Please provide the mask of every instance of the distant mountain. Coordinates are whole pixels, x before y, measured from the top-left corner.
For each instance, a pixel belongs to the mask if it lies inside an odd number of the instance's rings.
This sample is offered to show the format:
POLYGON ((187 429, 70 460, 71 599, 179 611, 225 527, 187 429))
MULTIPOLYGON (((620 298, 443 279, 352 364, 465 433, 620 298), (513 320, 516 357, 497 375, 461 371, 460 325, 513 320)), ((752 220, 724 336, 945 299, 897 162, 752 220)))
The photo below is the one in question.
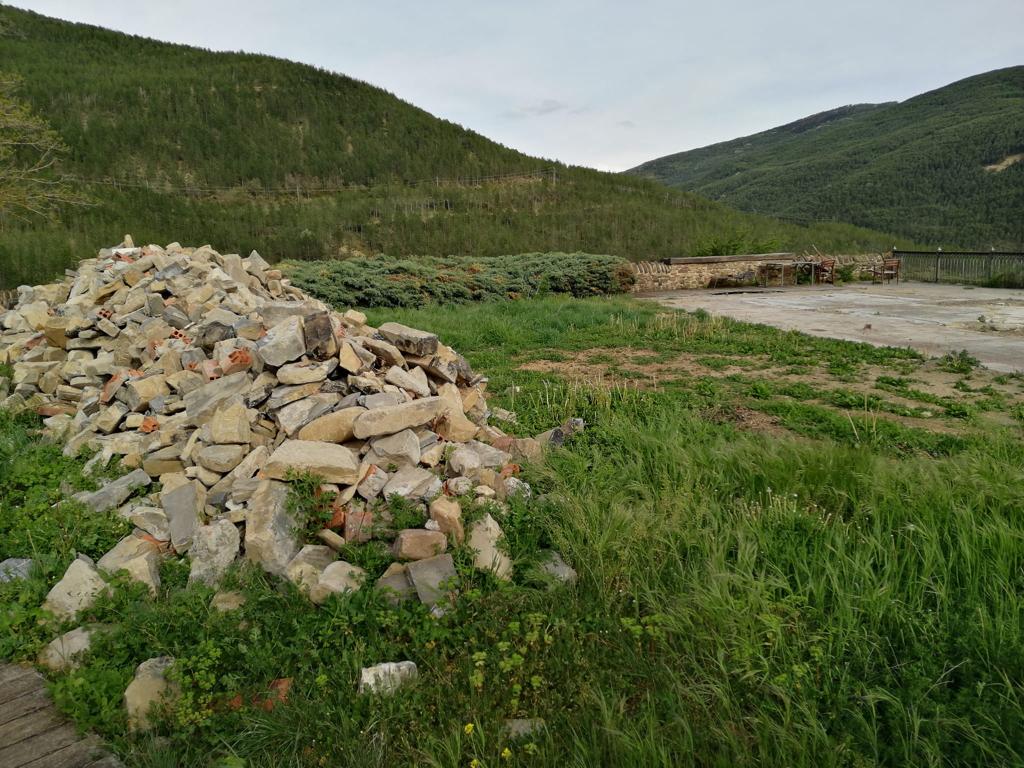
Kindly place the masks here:
POLYGON ((211 242, 221 249, 258 250, 270 259, 370 255, 492 255, 554 251, 605 253, 636 259, 754 249, 804 248, 875 249, 891 243, 891 235, 839 226, 804 227, 748 214, 648 180, 568 166, 522 154, 416 107, 379 88, 342 75, 267 56, 216 52, 161 42, 0 6, 0 69, 23 77, 22 97, 59 132, 72 151, 60 171, 74 177, 94 205, 66 211, 61 222, 51 225, 0 218, 0 287, 44 278, 130 232, 139 242, 211 242))
POLYGON ((1024 247, 1024 65, 980 74, 899 103, 852 105, 811 116, 762 133, 649 161, 629 171, 745 210, 802 220, 831 219, 902 234, 933 246, 1024 247))

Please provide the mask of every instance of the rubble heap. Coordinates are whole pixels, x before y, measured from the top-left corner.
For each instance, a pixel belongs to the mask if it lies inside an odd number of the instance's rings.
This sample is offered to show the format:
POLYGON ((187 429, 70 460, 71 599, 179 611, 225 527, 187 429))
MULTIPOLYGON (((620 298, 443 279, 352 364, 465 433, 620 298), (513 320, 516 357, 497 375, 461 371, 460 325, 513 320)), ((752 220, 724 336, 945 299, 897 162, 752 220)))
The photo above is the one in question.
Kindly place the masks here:
MULTIPOLYGON (((448 544, 470 542, 479 567, 509 579, 512 564, 497 544, 503 532, 491 514, 463 530, 461 498, 500 499, 531 490, 518 478, 516 461, 536 457, 545 442, 561 437, 563 429, 533 438, 513 438, 488 423, 485 380, 434 334, 390 322, 374 329, 358 310, 339 313, 293 287, 255 251, 247 258, 203 248, 135 246, 128 237, 119 247, 102 250, 56 284, 19 288, 17 306, 0 315, 0 360, 14 369, 10 381, 0 380, 0 409, 32 409, 43 416, 47 434, 65 441, 68 456, 86 448, 96 452, 93 462, 104 464, 116 455, 130 472, 96 490, 75 497, 95 514, 119 514, 136 529, 96 563, 83 556, 72 563, 43 606, 60 619, 71 619, 106 588, 109 575, 122 570, 157 593, 161 557, 190 557, 190 580, 215 585, 239 556, 294 582, 318 604, 332 594, 364 587, 365 573, 337 554, 346 543, 388 538, 396 561, 373 586, 388 589, 391 599, 417 599, 434 606, 446 598, 456 576, 448 544), (333 496, 333 520, 318 534, 319 544, 303 544, 287 500, 290 478, 314 472, 333 496), (385 500, 397 496, 423 508, 425 526, 393 531, 385 500)), ((559 578, 575 577, 554 552, 549 569, 559 578)), ((214 599, 218 608, 237 606, 239 596, 223 592, 214 599)))

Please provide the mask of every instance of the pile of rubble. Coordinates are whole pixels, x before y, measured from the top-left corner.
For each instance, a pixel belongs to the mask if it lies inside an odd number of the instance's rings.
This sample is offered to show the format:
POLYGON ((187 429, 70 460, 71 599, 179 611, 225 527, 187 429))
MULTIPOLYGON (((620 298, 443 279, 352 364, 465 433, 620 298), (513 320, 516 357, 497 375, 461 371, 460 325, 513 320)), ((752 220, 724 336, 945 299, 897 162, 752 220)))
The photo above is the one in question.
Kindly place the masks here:
MULTIPOLYGON (((80 264, 59 283, 18 289, 18 303, 0 316, 0 360, 13 368, 11 380, 0 379, 0 409, 37 411, 51 436, 65 441, 68 456, 86 448, 96 451, 93 463, 105 464, 116 455, 129 473, 76 499, 94 512, 118 514, 134 523, 135 531, 96 563, 80 556, 50 593, 44 607, 61 619, 72 618, 106 588, 107 575, 122 570, 157 591, 160 558, 176 555, 191 558, 190 580, 216 585, 235 558, 243 557, 299 585, 314 602, 364 585, 364 572, 337 556, 343 545, 381 537, 391 540, 396 561, 376 583, 396 599, 418 599, 433 606, 445 599, 456 576, 448 544, 470 542, 480 566, 508 579, 512 565, 498 544, 502 531, 489 513, 463 531, 461 498, 494 499, 529 491, 514 462, 532 458, 573 425, 533 438, 513 438, 487 422, 486 381, 436 335, 391 322, 374 329, 360 311, 337 312, 293 287, 255 251, 248 257, 177 245, 135 247, 127 236, 124 243, 80 264), (288 480, 303 472, 318 475, 333 498, 334 516, 315 544, 303 544, 288 504, 288 480), (423 507, 424 527, 392 531, 385 500, 395 495, 423 507), (146 492, 156 480, 160 491, 146 492)), ((551 552, 551 573, 569 574, 561 558, 551 552)), ((233 596, 222 592, 219 603, 229 605, 233 596)))

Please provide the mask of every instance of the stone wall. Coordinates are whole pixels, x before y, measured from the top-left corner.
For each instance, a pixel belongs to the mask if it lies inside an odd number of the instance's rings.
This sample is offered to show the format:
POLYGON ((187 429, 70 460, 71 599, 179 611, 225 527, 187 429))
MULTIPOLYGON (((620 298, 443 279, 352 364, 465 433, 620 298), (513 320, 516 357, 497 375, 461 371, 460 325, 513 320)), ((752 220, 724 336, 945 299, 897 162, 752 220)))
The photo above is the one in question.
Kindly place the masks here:
MULTIPOLYGON (((632 292, 649 292, 713 288, 715 280, 748 273, 758 274, 758 270, 766 262, 792 261, 797 257, 793 254, 773 254, 769 255, 702 257, 671 260, 675 263, 655 262, 641 262, 632 264, 635 280, 632 292)), ((787 273, 787 282, 792 282, 791 277, 787 273)))
MULTIPOLYGON (((785 262, 815 258, 789 253, 744 255, 708 257, 696 257, 632 263, 631 267, 635 280, 632 291, 638 293, 681 290, 702 289, 716 287, 716 277, 722 288, 736 283, 725 279, 747 273, 760 274, 759 270, 767 262, 785 262)), ((855 279, 859 276, 858 272, 868 271, 883 261, 884 253, 864 254, 837 254, 829 257, 837 259, 837 267, 852 265, 856 268, 855 279)), ((795 273, 787 271, 786 284, 795 284, 795 273)), ((745 284, 754 284, 754 279, 748 279, 745 284)), ((773 278, 773 284, 778 284, 777 278, 773 278)))

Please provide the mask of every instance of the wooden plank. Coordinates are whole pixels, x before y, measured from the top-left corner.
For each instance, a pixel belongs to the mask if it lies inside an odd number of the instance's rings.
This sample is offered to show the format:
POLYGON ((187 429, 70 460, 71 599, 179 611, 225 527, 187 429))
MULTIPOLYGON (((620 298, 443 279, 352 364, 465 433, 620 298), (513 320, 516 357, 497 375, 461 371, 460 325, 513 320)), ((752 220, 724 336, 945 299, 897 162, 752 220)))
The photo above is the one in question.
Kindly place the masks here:
POLYGON ((30 764, 40 758, 61 750, 81 740, 81 737, 73 727, 63 725, 56 728, 32 736, 8 747, 0 748, 0 766, 18 767, 30 764))
POLYGON ((88 764, 85 768, 124 768, 123 763, 116 757, 112 755, 107 755, 88 764))
POLYGON ((82 739, 56 751, 23 764, 20 768, 84 768, 94 762, 100 756, 101 751, 92 739, 82 739))
POLYGON ((31 667, 12 664, 7 665, 0 665, 0 689, 10 683, 23 677, 31 676, 41 679, 41 676, 31 667))
POLYGON ((52 708, 48 707, 24 715, 0 726, 0 745, 11 746, 33 735, 50 730, 63 724, 63 720, 52 708))
POLYGON ((2 708, 6 703, 34 690, 43 690, 46 688, 41 677, 31 676, 23 676, 8 683, 0 688, 0 708, 2 708))
POLYGON ((4 724, 40 709, 50 706, 50 700, 44 688, 26 694, 0 706, 0 725, 4 724))

